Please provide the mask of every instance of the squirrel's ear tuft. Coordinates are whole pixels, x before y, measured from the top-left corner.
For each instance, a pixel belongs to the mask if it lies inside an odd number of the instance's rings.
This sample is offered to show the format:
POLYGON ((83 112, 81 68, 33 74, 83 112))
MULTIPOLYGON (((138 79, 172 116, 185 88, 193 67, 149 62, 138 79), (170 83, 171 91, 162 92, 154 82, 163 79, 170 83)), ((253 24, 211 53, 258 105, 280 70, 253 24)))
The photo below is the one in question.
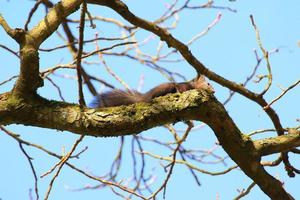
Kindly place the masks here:
POLYGON ((198 77, 198 80, 206 80, 204 75, 198 75, 197 79, 198 77))
POLYGON ((200 74, 198 74, 197 77, 192 80, 194 82, 199 82, 197 81, 203 82, 201 81, 206 81, 205 76, 200 74))

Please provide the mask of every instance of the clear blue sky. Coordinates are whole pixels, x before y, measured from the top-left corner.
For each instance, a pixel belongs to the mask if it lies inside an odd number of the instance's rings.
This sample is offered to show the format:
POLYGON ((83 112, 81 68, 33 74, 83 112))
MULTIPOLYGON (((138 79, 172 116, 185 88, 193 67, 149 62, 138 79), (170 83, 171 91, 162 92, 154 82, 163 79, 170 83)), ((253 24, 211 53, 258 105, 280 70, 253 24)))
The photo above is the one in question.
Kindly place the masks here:
MULTIPOLYGON (((282 1, 278 0, 252 1, 244 1, 238 0, 234 2, 224 1, 216 1, 215 6, 229 6, 238 11, 236 13, 218 9, 187 10, 180 14, 180 21, 176 30, 171 33, 183 42, 187 42, 196 34, 202 31, 213 21, 218 13, 222 13, 221 21, 207 34, 192 45, 190 50, 210 69, 227 78, 242 83, 254 68, 256 61, 253 50, 257 48, 260 55, 254 31, 248 15, 252 14, 260 31, 263 44, 268 51, 279 47, 279 52, 270 57, 274 78, 274 83, 266 98, 271 100, 281 93, 279 86, 287 87, 300 78, 300 50, 297 44, 300 39, 299 13, 300 5, 298 0, 282 1)), ((166 199, 215 199, 219 196, 221 200, 231 199, 237 195, 237 189, 246 188, 252 181, 239 170, 235 170, 223 176, 211 176, 199 173, 199 179, 202 185, 198 187, 189 171, 183 166, 177 165, 168 186, 166 199)), ((0 133, 0 155, 1 159, 0 172, 0 199, 4 200, 17 199, 29 199, 29 189, 34 187, 34 180, 27 161, 21 152, 16 142, 5 134, 0 133)), ((93 174, 101 175, 107 172, 119 145, 120 138, 100 138, 86 137, 78 149, 88 146, 88 151, 79 159, 71 162, 93 174)), ((50 199, 54 200, 67 199, 119 199, 109 189, 99 190, 88 190, 76 192, 72 189, 98 184, 67 168, 69 167, 64 167, 53 188, 50 199)), ((262 110, 255 104, 238 95, 227 105, 227 110, 242 131, 246 133, 257 129, 272 128, 270 121, 262 110)), ((58 153, 64 148, 68 151, 78 136, 71 133, 17 125, 7 126, 26 140, 37 143, 58 153)), ((132 88, 136 88, 141 75, 145 75, 144 91, 167 80, 158 73, 135 62, 124 59, 106 58, 113 68, 132 88)), ((297 126, 296 118, 300 117, 299 107, 300 91, 299 86, 274 105, 282 121, 284 127, 297 126)), ((12 27, 23 27, 33 2, 11 0, 0 2, 0 12, 12 27)), ((137 1, 127 0, 126 2, 131 10, 139 16, 149 20, 153 20, 160 16, 167 1, 157 0, 153 1, 141 0, 137 1)), ((13 75, 18 75, 19 68, 18 59, 0 47, 0 83, 13 75)), ((216 139, 208 127, 191 134, 184 145, 207 150, 213 146, 216 139)), ((300 182, 299 175, 292 179, 287 176, 282 165, 269 171, 272 175, 285 182, 285 187, 296 199, 300 197, 300 192, 298 188, 300 182)), ((52 167, 58 160, 31 148, 25 148, 34 159, 33 161, 39 176, 52 167)), ((45 69, 59 63, 67 63, 71 61, 71 56, 64 51, 47 53, 40 52, 41 69, 45 69)), ((77 92, 75 80, 69 80, 53 77, 57 84, 61 86, 65 99, 69 102, 77 102, 77 92)), ((195 71, 185 62, 165 65, 169 69, 184 74, 189 80, 195 76, 195 71)), ((125 137, 126 144, 122 169, 122 178, 129 178, 125 175, 133 168, 129 150, 131 137, 125 137)), ((94 30, 87 28, 86 38, 91 38, 97 30, 101 36, 120 36, 119 31, 110 29, 108 25, 102 24, 94 30)), ((149 158, 148 175, 153 171, 157 174, 157 187, 165 175, 160 166, 158 161, 149 158)), ((41 95, 50 99, 59 99, 57 92, 49 82, 45 82, 45 86, 38 91, 41 95)), ((143 136, 171 139, 164 128, 155 128, 148 131, 142 132, 143 136)), ((14 50, 18 50, 17 44, 0 27, 0 44, 8 46, 14 50)), ((113 83, 118 87, 123 87, 111 79, 100 67, 91 66, 87 70, 98 76, 113 83)), ((89 6, 90 12, 106 17, 120 17, 109 10, 99 7, 89 6)), ((227 98, 228 90, 213 83, 217 97, 221 102, 227 98)), ((245 199, 268 199, 257 186, 245 199)), ((39 180, 40 196, 43 198, 52 176, 39 180)), ((168 152, 157 146, 146 144, 144 149, 161 155, 168 156, 168 152)), ((42 45, 49 48, 64 43, 54 35, 42 45)), ((201 168, 213 171, 220 171, 226 169, 222 164, 217 165, 197 164, 201 168)), ((142 49, 154 54, 157 43, 155 38, 153 42, 142 49)), ((251 81, 247 87, 260 92, 264 84, 257 85, 251 81)), ((13 85, 13 81, 0 87, 0 92, 9 91, 13 85)), ((43 15, 43 8, 35 16, 31 25, 35 24, 43 15)), ((259 70, 259 74, 266 74, 266 69, 264 61, 259 70)), ((294 165, 299 166, 299 158, 291 156, 294 165)), ((140 31, 139 37, 151 35, 147 32, 140 31)), ((92 98, 86 89, 86 97, 90 102, 92 98)), ((227 159, 228 167, 235 163, 227 159)), ((220 148, 217 153, 224 155, 220 148)), ((103 43, 103 47, 110 44, 103 43)), ((190 1, 195 3, 203 1, 190 1)), ((78 11, 73 17, 78 16, 78 11)), ((70 71, 65 72, 73 75, 70 71)))

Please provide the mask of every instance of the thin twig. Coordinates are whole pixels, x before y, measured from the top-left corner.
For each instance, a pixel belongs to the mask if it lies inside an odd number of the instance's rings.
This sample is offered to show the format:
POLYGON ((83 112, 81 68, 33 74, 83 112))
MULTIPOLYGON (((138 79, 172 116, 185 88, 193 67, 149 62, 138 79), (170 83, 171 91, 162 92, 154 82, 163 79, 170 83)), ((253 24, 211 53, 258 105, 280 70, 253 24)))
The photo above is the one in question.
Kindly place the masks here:
POLYGON ((265 88, 260 94, 260 96, 262 96, 268 91, 272 84, 272 72, 270 63, 269 59, 269 55, 268 51, 265 50, 262 44, 262 42, 260 36, 259 30, 255 23, 253 15, 250 15, 250 17, 252 25, 253 26, 256 33, 256 39, 261 50, 263 54, 267 64, 268 76, 268 82, 265 88))
POLYGON ((49 197, 53 184, 55 180, 58 176, 61 170, 64 165, 68 160, 72 154, 75 150, 79 143, 81 142, 85 135, 81 135, 76 141, 72 147, 70 151, 67 155, 63 157, 59 163, 60 163, 58 167, 57 171, 51 180, 49 184, 47 192, 44 199, 47 200, 49 197))
POLYGON ((39 198, 38 189, 38 180, 37 175, 35 169, 31 160, 33 159, 27 154, 27 153, 23 147, 22 143, 20 142, 19 141, 19 146, 21 150, 27 159, 30 165, 30 167, 32 171, 34 178, 35 182, 34 186, 35 185, 34 189, 35 187, 36 200, 40 199, 39 198))
POLYGON ((234 200, 238 200, 250 193, 251 189, 257 184, 254 182, 250 184, 245 191, 242 191, 238 196, 234 198, 234 200))
POLYGON ((5 84, 9 82, 14 79, 19 77, 20 76, 16 75, 14 76, 13 76, 7 80, 4 81, 0 83, 0 86, 5 84))
POLYGON ((192 38, 187 44, 188 46, 192 44, 193 42, 201 37, 202 37, 207 34, 210 30, 211 29, 221 20, 222 14, 223 13, 218 13, 216 17, 211 24, 208 25, 205 30, 204 30, 192 38))
MULTIPOLYGON (((173 153, 172 160, 170 164, 169 163, 170 168, 166 177, 163 183, 148 199, 155 199, 157 194, 162 190, 164 189, 164 191, 163 195, 165 198, 165 195, 167 184, 170 178, 173 171, 173 169, 175 165, 176 161, 176 157, 177 153, 178 152, 181 145, 186 139, 189 133, 193 126, 192 124, 187 124, 189 125, 186 131, 183 136, 179 139, 176 147, 173 153)), ((176 137, 175 139, 177 140, 176 137)))
POLYGON ((38 8, 39 6, 43 1, 44 0, 38 0, 35 4, 34 6, 30 11, 26 22, 24 28, 25 31, 28 31, 28 26, 34 13, 38 8))
POLYGON ((122 80, 120 76, 119 76, 114 72, 112 70, 110 66, 108 66, 108 65, 104 59, 103 55, 101 54, 99 50, 99 46, 97 42, 95 42, 96 50, 95 52, 99 53, 98 54, 98 56, 100 60, 104 66, 107 72, 118 81, 128 90, 130 90, 130 88, 128 84, 123 80, 122 80))
POLYGON ((264 107, 264 109, 268 109, 270 106, 281 98, 290 90, 297 86, 300 82, 300 80, 297 81, 286 89, 284 90, 283 91, 280 95, 271 101, 268 105, 264 107))
POLYGON ((45 78, 57 89, 57 90, 62 101, 66 101, 65 100, 62 95, 61 89, 60 88, 53 80, 48 77, 45 78))
POLYGON ((23 144, 28 145, 28 143, 24 141, 19 138, 19 135, 13 133, 2 126, 0 126, 0 128, 3 132, 12 137, 19 143, 19 146, 23 154, 24 154, 28 161, 30 165, 31 170, 33 174, 35 182, 35 188, 36 200, 40 199, 39 198, 38 189, 38 178, 35 169, 31 160, 33 159, 28 155, 23 146, 23 144))
POLYGON ((4 45, 0 44, 0 47, 8 51, 17 57, 20 58, 20 57, 17 52, 14 51, 4 45))
MULTIPOLYGON (((94 42, 98 40, 111 41, 125 40, 126 39, 132 37, 133 34, 135 34, 135 32, 133 32, 127 36, 123 37, 110 38, 100 37, 92 39, 86 40, 84 40, 84 44, 94 42)), ((39 50, 41 51, 48 52, 52 51, 57 50, 68 47, 68 46, 78 44, 79 42, 80 41, 75 41, 71 43, 70 44, 58 46, 53 48, 46 49, 40 48, 39 50)))

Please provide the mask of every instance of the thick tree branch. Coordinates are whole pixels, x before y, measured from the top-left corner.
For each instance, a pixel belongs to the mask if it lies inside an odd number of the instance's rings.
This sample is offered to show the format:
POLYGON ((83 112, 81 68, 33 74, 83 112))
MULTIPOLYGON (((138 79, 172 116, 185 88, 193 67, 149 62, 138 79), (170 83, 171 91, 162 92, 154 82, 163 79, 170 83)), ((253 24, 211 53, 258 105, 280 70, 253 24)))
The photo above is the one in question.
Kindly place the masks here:
MULTIPOLYGON (((21 45, 20 50, 20 73, 19 77, 16 82, 14 89, 14 94, 16 94, 22 96, 30 96, 36 92, 37 88, 43 86, 43 81, 39 75, 39 55, 37 50, 33 44, 29 43, 30 44, 21 45)), ((27 38, 27 36, 24 37, 27 38)))
POLYGON ((193 119, 197 116, 202 119, 206 117, 206 113, 210 110, 209 108, 214 105, 211 99, 215 99, 209 94, 205 92, 190 91, 183 94, 168 95, 164 97, 155 99, 152 104, 141 103, 130 106, 126 106, 102 109, 94 109, 82 108, 78 105, 54 101, 48 101, 39 97, 30 100, 20 99, 8 93, 2 96, 0 103, 0 124, 7 124, 18 123, 35 126, 69 131, 80 134, 84 133, 95 136, 118 136, 138 133, 153 127, 169 123, 173 123, 180 120, 186 120, 193 119))
POLYGON ((290 129, 288 134, 272 138, 263 139, 255 141, 254 144, 256 149, 259 153, 262 156, 288 151, 296 147, 299 147, 300 145, 300 130, 290 129))

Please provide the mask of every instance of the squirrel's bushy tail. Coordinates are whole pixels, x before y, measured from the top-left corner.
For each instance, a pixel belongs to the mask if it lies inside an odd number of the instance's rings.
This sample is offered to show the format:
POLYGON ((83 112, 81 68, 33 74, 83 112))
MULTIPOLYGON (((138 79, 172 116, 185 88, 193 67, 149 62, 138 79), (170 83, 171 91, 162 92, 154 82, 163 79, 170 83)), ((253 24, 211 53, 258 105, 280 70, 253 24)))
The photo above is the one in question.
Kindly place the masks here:
POLYGON ((143 101, 143 95, 140 93, 136 91, 127 91, 117 90, 113 90, 104 93, 98 94, 92 103, 91 102, 91 107, 99 107, 97 108, 104 107, 111 107, 115 106, 128 105, 143 101))

